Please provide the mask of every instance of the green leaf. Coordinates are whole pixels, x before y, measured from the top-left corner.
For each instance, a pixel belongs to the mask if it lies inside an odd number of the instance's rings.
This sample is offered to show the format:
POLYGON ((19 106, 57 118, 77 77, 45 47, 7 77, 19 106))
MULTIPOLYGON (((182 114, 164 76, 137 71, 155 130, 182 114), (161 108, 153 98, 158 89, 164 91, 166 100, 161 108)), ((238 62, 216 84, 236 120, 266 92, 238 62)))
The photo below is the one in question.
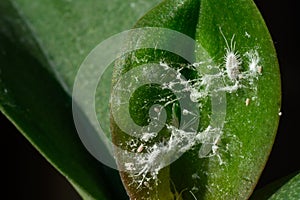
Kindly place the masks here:
MULTIPOLYGON (((80 64, 91 49, 109 36, 125 29, 130 28, 137 18, 158 1, 139 0, 129 1, 107 0, 97 1, 93 0, 83 1, 70 1, 58 0, 36 1, 10 0, 0 2, 0 109, 20 131, 58 171, 66 177, 84 199, 124 199, 128 198, 123 189, 119 177, 116 171, 109 169, 94 159, 83 146, 77 134, 73 121, 70 95, 74 79, 80 64)), ((103 100, 98 96, 99 102, 103 100)))
POLYGON ((274 194, 268 199, 272 200, 284 200, 282 199, 291 200, 296 200, 300 198, 300 175, 299 173, 295 176, 285 184, 274 194))
POLYGON ((280 200, 278 199, 287 200, 294 200, 299 199, 300 195, 300 175, 299 171, 298 171, 273 182, 254 192, 250 199, 251 200, 258 200, 275 199, 280 200))
POLYGON ((73 83, 77 72, 80 65, 91 50, 102 41, 113 35, 130 28, 136 21, 139 17, 156 4, 160 0, 150 0, 152 1, 140 0, 125 1, 115 0, 103 0, 99 1, 95 0, 79 1, 57 0, 47 0, 42 2, 38 1, 34 2, 27 0, 10 0, 15 8, 29 26, 31 30, 36 37, 51 65, 61 80, 61 83, 69 93, 72 91, 73 83))
MULTIPOLYGON (((191 84, 193 89, 185 88, 194 96, 198 97, 199 113, 200 118, 198 130, 193 133, 180 130, 179 125, 185 114, 189 113, 196 114, 198 109, 190 110, 184 113, 182 108, 165 83, 163 90, 156 84, 148 84, 134 91, 129 102, 129 109, 130 117, 139 126, 148 126, 150 119, 149 114, 154 104, 161 104, 166 112, 166 124, 157 136, 148 141, 142 139, 149 133, 141 127, 141 133, 135 138, 121 127, 119 123, 132 126, 131 121, 127 118, 122 105, 112 104, 112 132, 114 143, 124 150, 116 153, 120 164, 124 163, 122 151, 126 150, 141 153, 143 159, 137 159, 132 163, 125 163, 121 176, 131 199, 247 199, 251 194, 264 167, 272 147, 278 126, 281 101, 281 88, 279 68, 276 54, 271 37, 259 11, 252 0, 236 1, 198 0, 165 0, 138 21, 135 27, 159 27, 172 29, 192 37, 196 42, 194 46, 184 46, 184 51, 191 51, 189 59, 162 50, 148 49, 142 49, 129 53, 118 61, 115 66, 113 85, 115 90, 122 86, 124 77, 128 83, 133 82, 139 77, 148 78, 142 74, 147 72, 150 77, 155 76, 155 70, 139 71, 139 66, 148 63, 156 63, 163 68, 167 66, 180 72, 191 84), (175 152, 184 151, 183 155, 170 165, 162 167, 156 163, 165 162, 170 155, 164 151, 167 147, 175 152), (183 147, 172 146, 167 142, 184 132, 183 136, 176 138, 183 147), (134 68, 136 73, 130 80, 130 72, 134 68), (221 102, 226 103, 226 110, 222 110, 221 102), (214 116, 215 109, 221 111, 214 116), (217 125, 224 118, 224 124, 217 125), (146 167, 138 168, 139 164, 146 167), (141 171, 134 171, 135 167, 141 171)), ((169 39, 158 30, 152 34, 137 36, 133 36, 124 47, 131 48, 135 45, 155 43, 182 45, 181 41, 169 39), (156 35, 162 39, 157 41, 156 35)), ((123 92, 115 92, 113 98, 117 100, 125 97, 123 92)), ((130 85, 125 85, 120 91, 130 90, 130 85)))
POLYGON ((14 42, 14 38, 9 38, 2 34, 0 35, 1 49, 1 78, 0 95, 1 111, 7 116, 24 135, 47 159, 51 163, 64 175, 85 199, 95 199, 95 197, 107 199, 108 195, 105 183, 105 175, 99 171, 103 167, 89 155, 82 145, 76 134, 76 130, 73 124, 71 109, 71 102, 69 97, 63 90, 51 74, 42 67, 40 62, 30 55, 23 46, 14 42), (44 101, 48 99, 52 101, 44 101))

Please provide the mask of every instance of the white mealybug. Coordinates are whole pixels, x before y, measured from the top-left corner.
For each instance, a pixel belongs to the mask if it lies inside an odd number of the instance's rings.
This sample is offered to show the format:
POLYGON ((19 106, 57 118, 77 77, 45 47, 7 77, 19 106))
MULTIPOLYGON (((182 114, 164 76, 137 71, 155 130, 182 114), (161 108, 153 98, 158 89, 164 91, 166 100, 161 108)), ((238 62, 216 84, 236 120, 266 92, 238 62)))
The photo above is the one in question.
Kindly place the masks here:
POLYGON ((237 80, 240 74, 240 71, 239 71, 241 63, 241 59, 239 54, 235 51, 235 49, 234 34, 232 38, 231 37, 230 46, 229 45, 229 44, 221 29, 220 27, 220 30, 221 34, 224 39, 226 44, 226 49, 225 47, 226 53, 224 57, 226 70, 228 77, 232 80, 237 80))
POLYGON ((252 50, 250 51, 245 53, 246 57, 247 56, 249 60, 249 71, 254 74, 259 73, 260 75, 262 71, 262 67, 258 65, 260 61, 260 58, 257 51, 256 50, 252 50))

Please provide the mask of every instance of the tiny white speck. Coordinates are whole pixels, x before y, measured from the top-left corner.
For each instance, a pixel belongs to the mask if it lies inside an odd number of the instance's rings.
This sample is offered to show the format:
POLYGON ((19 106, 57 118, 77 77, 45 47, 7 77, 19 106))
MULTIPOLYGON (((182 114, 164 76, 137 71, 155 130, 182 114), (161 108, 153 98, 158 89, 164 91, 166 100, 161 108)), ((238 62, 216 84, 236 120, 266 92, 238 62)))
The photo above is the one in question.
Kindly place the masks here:
POLYGON ((257 70, 260 75, 262 72, 262 66, 258 66, 257 68, 259 68, 257 70))
POLYGON ((149 188, 150 187, 149 183, 145 181, 144 183, 143 181, 144 186, 145 186, 149 188))
POLYGON ((143 151, 144 147, 144 145, 142 144, 138 147, 137 152, 139 153, 143 151))
POLYGON ((279 112, 278 115, 281 116, 282 116, 282 112, 279 112))
POLYGON ((154 111, 157 113, 161 112, 159 111, 161 110, 157 107, 154 107, 154 111))
POLYGON ((245 36, 248 38, 250 38, 251 37, 249 33, 247 32, 245 32, 245 36))
POLYGON ((248 97, 245 102, 245 103, 247 107, 250 103, 250 99, 248 97))
POLYGON ((131 8, 135 8, 136 4, 135 6, 135 3, 131 2, 130 5, 131 8))
POLYGON ((183 115, 185 115, 189 114, 189 111, 185 109, 181 112, 183 112, 183 115))

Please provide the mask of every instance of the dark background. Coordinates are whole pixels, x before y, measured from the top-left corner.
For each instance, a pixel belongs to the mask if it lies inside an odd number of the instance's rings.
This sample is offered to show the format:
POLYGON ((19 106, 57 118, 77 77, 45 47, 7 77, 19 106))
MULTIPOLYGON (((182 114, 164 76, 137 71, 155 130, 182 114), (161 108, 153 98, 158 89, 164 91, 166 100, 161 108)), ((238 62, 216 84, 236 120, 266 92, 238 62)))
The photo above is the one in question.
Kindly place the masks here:
MULTIPOLYGON (((299 52, 296 43, 296 36, 300 34, 296 27, 300 24, 297 20, 295 4, 289 1, 271 0, 273 1, 259 0, 255 1, 265 20, 273 39, 277 52, 280 65, 282 84, 282 114, 276 139, 270 157, 257 186, 259 188, 270 182, 300 169, 299 133, 299 129, 297 121, 300 114, 298 97, 300 89, 300 67, 297 62, 299 52)), ((1 162, 2 172, 5 178, 1 180, 6 186, 7 190, 1 194, 11 196, 7 199, 21 199, 42 200, 75 200, 80 198, 70 185, 32 146, 0 112, 0 130, 2 137, 1 144, 3 157, 1 162)))
POLYGON ((262 0, 255 0, 256 3, 263 16, 268 27, 274 42, 278 57, 280 66, 282 86, 282 114, 275 142, 270 156, 257 187, 260 187, 276 179, 289 174, 297 170, 300 170, 299 139, 300 134, 298 121, 300 112, 298 97, 300 93, 300 69, 299 62, 297 62, 299 51, 297 48, 299 32, 299 28, 296 27, 299 25, 299 13, 296 17, 296 10, 297 6, 290 0, 286 1, 274 0, 270 1, 262 0))

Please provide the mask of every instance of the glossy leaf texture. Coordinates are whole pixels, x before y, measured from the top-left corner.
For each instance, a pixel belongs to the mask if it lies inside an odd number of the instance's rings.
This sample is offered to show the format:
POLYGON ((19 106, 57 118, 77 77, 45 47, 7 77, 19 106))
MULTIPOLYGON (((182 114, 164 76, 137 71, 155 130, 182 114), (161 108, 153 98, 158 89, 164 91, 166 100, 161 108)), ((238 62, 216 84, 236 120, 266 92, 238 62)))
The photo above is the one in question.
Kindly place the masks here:
MULTIPOLYGON (((196 0, 165 0, 149 12, 138 21, 135 28, 157 27, 170 29, 180 32, 194 39, 195 44, 189 47, 185 46, 184 50, 190 52, 188 58, 184 58, 171 52, 160 49, 140 49, 126 54, 116 62, 113 77, 113 90, 130 90, 131 85, 129 84, 120 89, 119 84, 125 77, 129 83, 146 78, 145 73, 150 77, 157 76, 154 68, 148 71, 138 70, 140 66, 144 67, 148 63, 155 63, 162 69, 174 70, 181 75, 175 76, 173 81, 164 83, 160 86, 156 82, 145 84, 132 93, 129 102, 130 121, 124 114, 122 105, 113 104, 111 120, 113 142, 123 150, 116 150, 123 182, 131 199, 214 199, 247 199, 251 194, 265 165, 271 150, 278 127, 281 101, 281 88, 279 68, 276 54, 271 37, 260 13, 253 1, 249 0, 238 1, 196 0), (198 107, 193 110, 183 109, 180 100, 172 91, 174 85, 180 85, 182 91, 188 91, 191 102, 197 102, 198 107), (158 133, 149 133, 148 126, 153 118, 151 114, 152 110, 157 113, 157 119, 162 115, 166 116, 165 125, 158 133), (126 132, 124 127, 120 127, 120 123, 131 127, 132 119, 136 125, 141 127, 139 134, 126 132), (182 121, 186 128, 198 120, 199 122, 197 130, 186 131, 179 128, 182 121), (124 155, 123 151, 134 152, 137 158, 133 162, 124 160, 124 155), (169 165, 163 163, 179 152, 183 152, 181 156, 169 165), (184 121, 186 115, 191 115, 191 121, 184 121), (122 116, 121 122, 114 119, 116 115, 122 116), (131 76, 131 70, 136 70, 135 74, 131 76)), ((171 43, 175 45, 183 45, 178 40, 161 36, 161 40, 155 41, 153 36, 143 35, 129 39, 123 46, 126 48, 143 43, 171 43)), ((116 99, 123 99, 124 92, 113 93, 112 102, 116 99)), ((159 30, 151 35, 161 35, 159 30)), ((161 74, 162 79, 168 75, 161 74)))
MULTIPOLYGON (((98 1, 67 1, 59 0, 40 1, 6 0, 0 2, 0 109, 7 117, 41 154, 71 183, 83 199, 124 199, 128 198, 124 190, 117 172, 103 165, 91 156, 80 141, 73 122, 71 96, 73 81, 81 63, 90 50, 100 42, 115 33, 131 27, 140 15, 154 5, 157 1, 113 1, 108 0, 98 1), (119 14, 125 17, 119 19, 119 14)), ((96 98, 101 102, 101 93, 96 98)), ((107 80, 107 88, 110 84, 110 80, 107 80)), ((4 130, 0 132, 5 134, 4 130)))

